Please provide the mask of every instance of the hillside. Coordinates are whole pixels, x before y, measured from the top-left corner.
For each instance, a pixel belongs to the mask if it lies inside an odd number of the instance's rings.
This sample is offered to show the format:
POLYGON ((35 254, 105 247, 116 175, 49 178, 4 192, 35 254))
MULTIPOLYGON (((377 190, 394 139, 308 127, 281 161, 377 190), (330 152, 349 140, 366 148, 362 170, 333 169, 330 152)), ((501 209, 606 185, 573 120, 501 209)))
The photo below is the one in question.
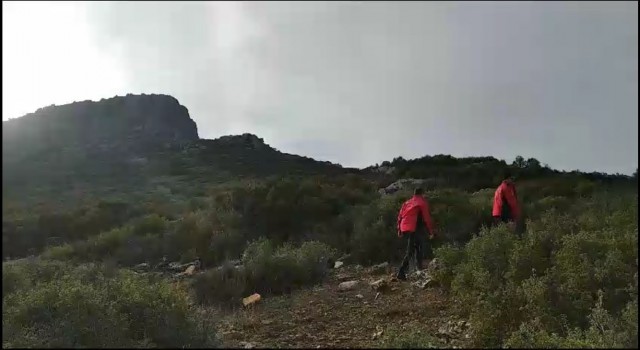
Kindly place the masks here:
POLYGON ((277 151, 256 136, 249 134, 222 137, 215 140, 203 140, 198 137, 197 128, 187 109, 174 98, 166 95, 129 95, 94 102, 88 101, 44 108, 23 117, 3 122, 3 199, 19 197, 21 202, 32 204, 48 199, 56 199, 59 205, 61 201, 72 201, 78 194, 104 196, 113 193, 151 192, 161 183, 195 182, 199 184, 218 183, 232 179, 274 176, 285 174, 336 174, 348 172, 339 166, 277 151))
POLYGON ((225 136, 214 140, 201 140, 186 108, 172 97, 159 95, 130 96, 44 108, 35 113, 3 123, 3 347, 424 347, 637 347, 637 176, 556 171, 531 158, 518 158, 512 163, 490 157, 457 158, 446 155, 430 155, 410 160, 399 158, 360 170, 277 151, 253 134, 225 136), (437 230, 436 239, 428 241, 435 255, 428 268, 404 282, 392 279, 406 243, 396 237, 397 211, 416 185, 425 188, 437 230), (524 216, 522 237, 515 235, 507 225, 490 226, 493 194, 506 169, 514 173, 524 216), (263 299, 244 308, 242 299, 257 292, 263 299))

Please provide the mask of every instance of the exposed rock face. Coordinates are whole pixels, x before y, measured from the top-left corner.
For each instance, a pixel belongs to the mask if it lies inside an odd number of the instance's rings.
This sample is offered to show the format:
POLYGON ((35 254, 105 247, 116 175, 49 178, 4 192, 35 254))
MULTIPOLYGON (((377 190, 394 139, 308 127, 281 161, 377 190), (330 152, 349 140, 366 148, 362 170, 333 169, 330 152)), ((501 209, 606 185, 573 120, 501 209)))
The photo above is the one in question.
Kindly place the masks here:
POLYGON ((22 117, 2 122, 2 133, 3 195, 20 196, 36 185, 57 192, 72 191, 77 184, 83 183, 90 188, 95 188, 96 183, 102 181, 118 185, 142 186, 148 175, 143 169, 163 169, 164 156, 155 156, 155 163, 151 157, 155 154, 170 154, 170 149, 181 148, 186 143, 194 143, 199 139, 195 122, 190 118, 187 109, 174 98, 166 95, 129 95, 94 102, 88 101, 43 108, 22 117))
POLYGON ((396 192, 402 189, 408 188, 412 188, 417 186, 421 186, 427 181, 420 179, 401 179, 397 181, 384 188, 378 190, 380 194, 391 194, 396 192))
POLYGON ((166 95, 129 95, 94 102, 88 101, 44 108, 23 117, 3 122, 3 198, 38 198, 33 193, 45 192, 49 198, 63 199, 68 202, 91 194, 99 196, 120 191, 124 193, 157 191, 163 188, 154 183, 154 179, 181 175, 199 183, 223 181, 245 177, 265 177, 279 175, 335 174, 358 173, 358 169, 344 169, 340 166, 278 151, 253 134, 226 136, 213 140, 199 139, 195 122, 189 116, 188 110, 174 98, 166 95))
POLYGON ((375 172, 384 173, 382 174, 392 175, 396 170, 394 167, 390 166, 380 166, 376 168, 371 169, 375 172))
POLYGON ((265 144, 264 139, 260 138, 253 134, 246 133, 241 135, 232 135, 220 137, 216 141, 221 144, 230 145, 240 146, 244 147, 248 149, 271 149, 271 147, 265 144))
POLYGON ((382 195, 392 194, 401 190, 407 190, 413 191, 417 187, 421 187, 425 190, 430 190, 445 186, 446 186, 446 182, 441 179, 432 178, 424 179, 417 179, 410 178, 406 179, 401 179, 391 184, 384 188, 381 188, 377 191, 382 195))
POLYGON ((116 97, 95 102, 91 101, 78 102, 60 106, 45 107, 25 116, 3 122, 3 156, 19 157, 32 155, 41 152, 61 151, 72 152, 78 149, 93 149, 99 151, 108 151, 112 149, 126 149, 132 146, 151 146, 192 141, 199 139, 195 122, 190 118, 188 110, 173 97, 164 95, 128 95, 124 97, 116 97))

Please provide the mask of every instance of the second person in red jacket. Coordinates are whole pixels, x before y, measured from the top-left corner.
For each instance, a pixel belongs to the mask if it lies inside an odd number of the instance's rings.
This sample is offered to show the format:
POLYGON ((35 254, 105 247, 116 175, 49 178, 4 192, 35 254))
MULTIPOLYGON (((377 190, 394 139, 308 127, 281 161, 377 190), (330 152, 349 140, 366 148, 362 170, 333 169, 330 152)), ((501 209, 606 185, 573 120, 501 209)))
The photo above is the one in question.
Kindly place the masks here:
MULTIPOLYGON (((414 192, 414 196, 402 204, 398 217, 397 230, 398 236, 405 239, 407 243, 406 253, 397 275, 397 279, 406 280, 406 271, 410 261, 415 254, 416 261, 416 267, 419 271, 423 268, 422 264, 423 254, 422 248, 427 240, 427 233, 431 239, 434 237, 434 229, 431 217, 428 203, 423 196, 423 189, 417 188, 414 192)), ((427 258, 431 258, 431 250, 429 245, 427 248, 427 258)))
MULTIPOLYGON (((502 182, 496 190, 494 196, 492 215, 494 219, 494 224, 498 224, 502 222, 510 224, 516 228, 522 219, 522 214, 515 186, 512 175, 507 171, 504 175, 502 182)), ((516 233, 520 233, 517 229, 516 233)))

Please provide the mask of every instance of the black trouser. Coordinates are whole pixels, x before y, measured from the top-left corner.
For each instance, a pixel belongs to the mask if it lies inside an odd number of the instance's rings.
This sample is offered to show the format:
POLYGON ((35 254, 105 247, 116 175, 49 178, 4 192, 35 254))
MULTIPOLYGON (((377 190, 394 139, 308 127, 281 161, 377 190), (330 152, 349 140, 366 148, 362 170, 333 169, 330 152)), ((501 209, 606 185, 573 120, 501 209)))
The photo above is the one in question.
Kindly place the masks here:
POLYGON ((415 232, 407 232, 402 235, 403 239, 406 240, 407 244, 406 252, 401 266, 398 275, 405 276, 411 259, 415 256, 417 269, 423 269, 422 262, 425 255, 429 260, 432 256, 431 246, 427 242, 427 233, 423 230, 418 230, 415 232))

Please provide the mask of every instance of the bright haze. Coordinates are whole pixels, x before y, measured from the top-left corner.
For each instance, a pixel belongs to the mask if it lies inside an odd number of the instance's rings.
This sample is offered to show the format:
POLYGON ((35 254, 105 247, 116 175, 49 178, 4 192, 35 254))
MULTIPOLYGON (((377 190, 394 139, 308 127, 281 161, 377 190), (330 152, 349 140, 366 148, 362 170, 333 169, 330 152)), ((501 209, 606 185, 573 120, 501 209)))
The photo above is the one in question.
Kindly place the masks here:
POLYGON ((47 105, 99 99, 130 93, 159 93, 172 95, 188 108, 202 139, 247 132, 256 134, 279 150, 360 168, 399 156, 411 158, 437 154, 460 156, 494 156, 511 162, 516 155, 535 158, 557 169, 631 174, 638 166, 638 2, 606 2, 113 2, 23 2, 2 2, 3 44, 3 120, 18 117, 47 105))

